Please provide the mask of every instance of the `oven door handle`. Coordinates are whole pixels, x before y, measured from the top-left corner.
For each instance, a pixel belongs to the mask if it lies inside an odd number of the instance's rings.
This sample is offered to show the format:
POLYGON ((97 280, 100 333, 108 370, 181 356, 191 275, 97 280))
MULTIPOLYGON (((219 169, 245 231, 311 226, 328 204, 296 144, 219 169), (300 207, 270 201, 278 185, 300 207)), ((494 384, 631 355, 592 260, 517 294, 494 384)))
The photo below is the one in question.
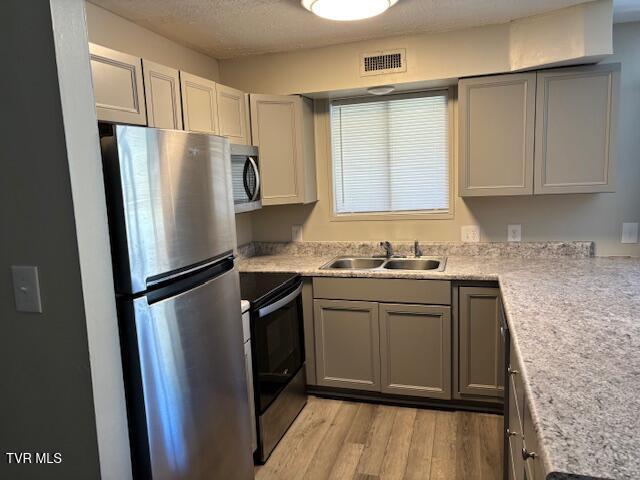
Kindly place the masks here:
POLYGON ((266 306, 258 310, 258 317, 261 318, 266 316, 270 314, 284 306, 293 300, 301 294, 303 287, 301 283, 295 290, 286 296, 272 304, 266 306))

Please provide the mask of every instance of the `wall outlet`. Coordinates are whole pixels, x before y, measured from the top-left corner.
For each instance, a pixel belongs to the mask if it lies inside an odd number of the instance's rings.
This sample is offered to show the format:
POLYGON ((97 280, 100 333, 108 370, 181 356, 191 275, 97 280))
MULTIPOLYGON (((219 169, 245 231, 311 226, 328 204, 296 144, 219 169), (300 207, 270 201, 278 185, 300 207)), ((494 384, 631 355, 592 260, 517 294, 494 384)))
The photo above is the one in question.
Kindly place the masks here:
POLYGON ((16 309, 19 312, 42 313, 42 309, 40 293, 38 270, 37 266, 12 266, 11 268, 16 309))
POLYGON ((622 223, 622 230, 621 243, 638 243, 638 223, 622 223))
POLYGON ((467 225, 465 226, 461 226, 461 240, 464 242, 480 242, 480 231, 479 226, 475 225, 467 225))
POLYGON ((302 242, 303 240, 302 229, 302 225, 292 225, 291 232, 292 230, 292 241, 295 242, 302 242))
POLYGON ((511 224, 509 225, 508 226, 508 233, 507 238, 508 242, 520 242, 521 240, 521 225, 519 224, 511 224))

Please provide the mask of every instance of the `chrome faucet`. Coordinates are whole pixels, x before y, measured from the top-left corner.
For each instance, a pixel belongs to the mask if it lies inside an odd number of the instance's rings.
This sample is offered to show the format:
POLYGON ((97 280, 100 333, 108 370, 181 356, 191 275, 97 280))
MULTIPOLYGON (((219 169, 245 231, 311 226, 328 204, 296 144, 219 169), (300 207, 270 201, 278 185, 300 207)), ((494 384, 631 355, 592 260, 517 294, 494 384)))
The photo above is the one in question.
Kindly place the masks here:
POLYGON ((390 259, 393 255, 393 248, 390 242, 386 241, 382 241, 381 243, 380 241, 380 245, 385 251, 385 257, 390 259))
POLYGON ((415 257, 421 257, 422 255, 422 251, 419 245, 419 241, 415 239, 414 244, 414 253, 415 257))

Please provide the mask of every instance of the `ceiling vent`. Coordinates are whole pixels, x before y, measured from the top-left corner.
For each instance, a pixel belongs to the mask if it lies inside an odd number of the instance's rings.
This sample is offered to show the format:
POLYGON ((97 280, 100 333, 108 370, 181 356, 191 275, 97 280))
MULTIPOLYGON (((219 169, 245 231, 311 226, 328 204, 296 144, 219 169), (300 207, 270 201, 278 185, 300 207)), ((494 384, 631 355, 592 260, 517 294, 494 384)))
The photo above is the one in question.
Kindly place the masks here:
POLYGON ((360 63, 360 72, 361 76, 377 75, 402 72, 406 72, 406 49, 391 50, 372 52, 361 54, 360 63))

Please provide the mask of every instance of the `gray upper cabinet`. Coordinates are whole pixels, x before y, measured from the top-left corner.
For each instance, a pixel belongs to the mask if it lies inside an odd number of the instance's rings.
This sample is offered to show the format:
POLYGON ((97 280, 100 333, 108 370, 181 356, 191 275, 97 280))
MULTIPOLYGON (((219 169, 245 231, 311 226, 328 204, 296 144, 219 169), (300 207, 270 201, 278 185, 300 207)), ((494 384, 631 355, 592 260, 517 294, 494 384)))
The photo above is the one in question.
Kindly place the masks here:
POLYGON ((180 76, 182 100, 182 106, 185 130, 218 135, 219 132, 217 102, 216 82, 181 71, 180 76))
POLYGON ((531 195, 533 190, 534 134, 536 79, 536 73, 516 74, 464 79, 459 82, 459 193, 462 196, 531 195))
POLYGON ((449 307, 436 307, 420 305, 394 304, 379 304, 381 376, 382 392, 442 399, 449 399, 451 395, 451 319, 449 307))
POLYGON ((458 332, 458 360, 457 364, 458 392, 461 398, 468 396, 474 396, 502 398, 504 393, 504 362, 500 329, 499 306, 499 289, 483 287, 459 287, 459 305, 457 322, 458 332))
POLYGON ((548 70, 538 72, 538 79, 535 158, 535 194, 560 193, 614 192, 615 125, 617 117, 620 64, 604 64, 594 66, 548 70))
POLYGON ((142 72, 142 62, 141 58, 90 43, 89 45, 93 87, 96 104, 97 119, 103 121, 143 125, 147 123, 142 72))
POLYGON ((231 143, 240 144, 250 144, 249 134, 247 98, 244 92, 238 90, 218 83, 216 86, 219 129, 219 134, 228 138, 231 143))
POLYGON ((148 119, 148 124, 150 127, 181 130, 183 127, 179 72, 175 69, 146 60, 143 60, 143 66, 145 90, 145 96, 148 119))
POLYGON ((608 192, 615 191, 615 139, 619 89, 620 64, 601 65, 554 69, 535 72, 463 79, 459 83, 459 195, 463 197, 482 196, 608 192))
POLYGON ((297 95, 266 95, 250 94, 250 102, 252 143, 259 147, 260 152, 262 187, 262 205, 301 204, 317 201, 313 114, 313 101, 297 95))
POLYGON ((316 367, 316 381, 318 385, 374 391, 380 391, 380 364, 378 310, 378 304, 374 302, 331 300, 314 300, 315 355, 316 367))

